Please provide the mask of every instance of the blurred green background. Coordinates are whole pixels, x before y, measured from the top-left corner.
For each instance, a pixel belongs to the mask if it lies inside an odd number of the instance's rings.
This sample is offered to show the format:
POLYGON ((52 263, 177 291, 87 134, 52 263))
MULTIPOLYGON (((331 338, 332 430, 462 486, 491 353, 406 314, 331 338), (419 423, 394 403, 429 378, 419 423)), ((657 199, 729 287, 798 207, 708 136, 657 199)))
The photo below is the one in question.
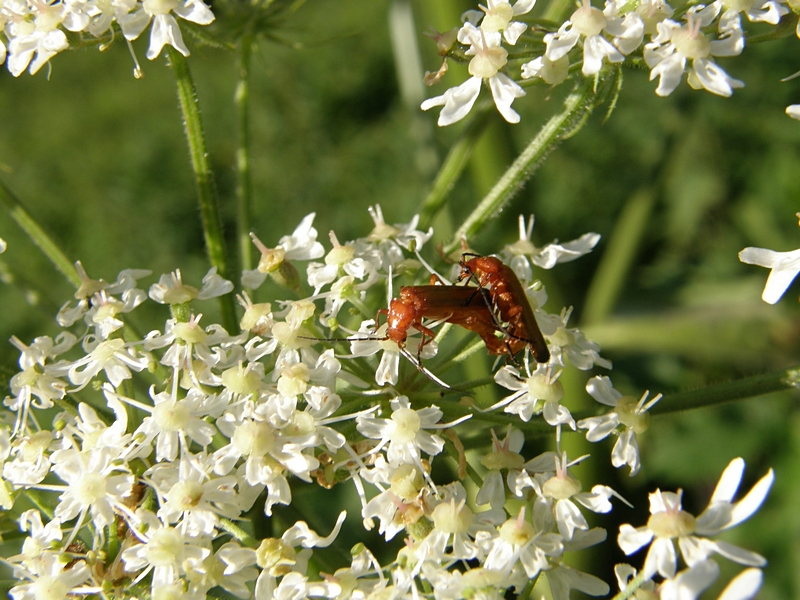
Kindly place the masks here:
MULTIPOLYGON (((534 240, 538 245, 595 231, 604 236, 594 254, 539 275, 547 284, 552 312, 563 305, 576 307, 571 324, 581 326, 616 366, 610 374, 618 389, 635 394, 685 390, 795 365, 800 357, 799 284, 795 284, 776 307, 759 300, 768 271, 739 263, 736 253, 748 245, 784 251, 800 247, 800 124, 784 115, 786 105, 800 102, 800 80, 779 82, 800 68, 800 40, 793 36, 747 48, 742 56, 718 62, 747 86, 728 99, 689 89, 685 82, 667 99, 658 98, 646 71, 627 71, 617 107, 606 121, 603 107, 580 132, 558 148, 502 214, 470 245, 480 252, 495 252, 517 238, 517 215, 536 214, 534 240), (621 285, 606 285, 615 266, 621 285)), ((442 159, 465 124, 439 129, 435 124, 438 111, 419 112, 421 72, 393 52, 390 11, 412 7, 418 46, 423 70, 440 66, 434 43, 421 33, 430 27, 442 31, 458 25, 460 13, 474 4, 452 1, 310 0, 271 29, 252 59, 251 147, 255 211, 252 229, 270 246, 313 210, 323 244, 332 228, 342 241, 367 234, 373 225, 366 207, 381 203, 388 223, 407 222, 419 209, 442 159)), ((136 81, 124 42, 101 53, 95 49, 63 53, 52 60, 52 71, 15 79, 0 69, 0 175, 73 260, 80 259, 91 277, 113 280, 122 268, 148 268, 157 276, 180 267, 185 281, 198 283, 208 266, 172 74, 163 57, 144 65, 145 77, 136 81)), ((747 460, 746 487, 772 466, 778 472, 775 490, 757 518, 725 538, 762 553, 769 559, 762 599, 800 596, 800 513, 794 509, 800 499, 798 393, 785 393, 655 419, 643 442, 644 469, 633 481, 623 473, 590 475, 608 459, 606 445, 578 473, 588 479, 616 478, 613 484, 638 507, 595 519, 615 536, 618 522, 644 523, 647 491, 684 487, 686 507, 699 513, 728 460, 740 455, 747 460)), ((10 247, 0 259, 0 340, 57 333, 53 316, 73 290, 4 213, 0 233, 10 247)), ((510 127, 495 112, 444 212, 436 220, 436 242, 445 241, 559 105, 570 85, 559 88, 532 87, 515 105, 523 122, 510 127)), ((236 118, 232 104, 238 69, 235 54, 193 42, 187 37, 227 234, 234 248, 236 118)), ((2 381, 15 369, 18 352, 4 341, 0 346, 2 381)), ((565 381, 571 409, 586 405, 580 378, 565 381)), ((423 93, 435 96, 464 79, 465 68, 453 67, 442 84, 423 93)), ((603 575, 614 588, 610 567, 624 558, 604 555, 603 575)), ((574 439, 571 456, 589 450, 574 439)), ((133 43, 143 60, 147 39, 133 43)))

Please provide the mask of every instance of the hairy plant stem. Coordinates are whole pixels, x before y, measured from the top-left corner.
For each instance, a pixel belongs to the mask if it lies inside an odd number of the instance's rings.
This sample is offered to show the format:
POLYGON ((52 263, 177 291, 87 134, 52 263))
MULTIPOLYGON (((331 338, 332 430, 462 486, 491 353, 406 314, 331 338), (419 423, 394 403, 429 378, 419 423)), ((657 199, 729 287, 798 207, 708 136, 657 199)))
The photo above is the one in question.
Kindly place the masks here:
POLYGON ((800 390, 800 366, 795 366, 790 368, 705 387, 700 389, 665 395, 663 399, 650 410, 653 415, 662 414, 715 405, 730 401, 741 400, 776 392, 792 389, 800 390))
POLYGON ((7 211, 9 215, 51 262, 55 267, 66 279, 72 285, 77 289, 81 284, 80 276, 72 262, 22 205, 20 201, 7 186, 4 182, 0 181, 0 202, 7 211))
POLYGON ((625 589, 621 591, 616 595, 614 596, 612 600, 625 600, 631 597, 642 585, 646 581, 642 573, 638 573, 633 579, 631 579, 625 589))
POLYGON ((546 157, 561 141, 569 137, 579 129, 597 105, 601 103, 605 97, 607 84, 611 77, 585 78, 565 100, 563 110, 548 121, 454 234, 453 240, 445 247, 445 252, 449 254, 459 249, 462 239, 471 239, 485 226, 490 219, 498 214, 513 196, 535 172, 546 157))
POLYGON ((232 521, 226 518, 221 518, 219 520, 221 529, 225 531, 241 542, 246 546, 250 548, 257 548, 259 544, 259 540, 256 539, 242 529, 232 521))
MULTIPOLYGON (((210 168, 201 119, 198 100, 188 64, 184 56, 169 45, 166 48, 170 64, 176 79, 178 94, 191 161, 197 189, 201 218, 209 261, 217 269, 217 273, 224 278, 229 279, 226 261, 226 255, 217 196, 212 173, 210 168)), ((229 332, 236 332, 238 328, 233 297, 230 293, 219 297, 223 323, 229 332)))

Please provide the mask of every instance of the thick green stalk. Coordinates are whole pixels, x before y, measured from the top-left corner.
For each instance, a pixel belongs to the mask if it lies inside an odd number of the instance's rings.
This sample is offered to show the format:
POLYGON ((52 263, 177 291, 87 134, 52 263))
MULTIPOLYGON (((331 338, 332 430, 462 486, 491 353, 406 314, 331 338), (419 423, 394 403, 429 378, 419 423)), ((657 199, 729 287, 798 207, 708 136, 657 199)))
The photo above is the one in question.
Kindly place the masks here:
MULTIPOLYGON (((176 78, 179 98, 197 191, 207 251, 211 265, 216 267, 219 275, 228 279, 225 249, 216 191, 209 163, 197 96, 188 64, 184 56, 170 46, 166 46, 169 60, 176 78)), ((227 294, 220 297, 220 305, 224 324, 229 331, 237 331, 237 323, 232 295, 227 294)))
POLYGON ((662 414, 715 405, 731 401, 742 400, 771 393, 792 389, 796 390, 800 389, 800 365, 791 368, 710 386, 695 390, 675 393, 667 395, 649 411, 653 414, 662 414))
POLYGON ((14 221, 42 251, 47 258, 51 261, 58 271, 62 273, 69 283, 77 289, 81 284, 81 279, 73 263, 51 238, 25 209, 19 200, 4 183, 0 180, 0 202, 14 221))
POLYGON ((562 141, 578 130, 592 111, 606 95, 595 88, 595 84, 605 87, 606 80, 602 79, 587 78, 565 99, 563 111, 551 118, 459 228, 445 250, 448 255, 460 248, 462 238, 469 240, 485 226, 489 219, 497 215, 511 198, 533 174, 549 153, 562 141))
POLYGON ((237 237, 242 270, 252 270, 252 242, 249 236, 252 210, 251 206, 252 190, 250 171, 249 138, 249 107, 250 85, 249 76, 251 60, 252 42, 252 35, 248 32, 242 36, 240 44, 239 71, 239 78, 235 95, 235 102, 238 114, 239 145, 236 154, 236 164, 238 177, 236 190, 238 208, 237 237))

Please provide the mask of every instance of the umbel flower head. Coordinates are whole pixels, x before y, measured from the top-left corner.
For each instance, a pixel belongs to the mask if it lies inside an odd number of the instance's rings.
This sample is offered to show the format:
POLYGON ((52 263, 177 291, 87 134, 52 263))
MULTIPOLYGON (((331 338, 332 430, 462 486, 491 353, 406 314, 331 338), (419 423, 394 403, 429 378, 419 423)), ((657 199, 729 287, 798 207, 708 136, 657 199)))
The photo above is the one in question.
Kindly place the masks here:
POLYGON ((0 63, 6 62, 8 70, 16 77, 28 69, 31 74, 38 72, 53 56, 69 47, 68 32, 106 39, 115 26, 120 28, 125 38, 130 41, 137 39, 152 22, 147 58, 152 60, 159 56, 165 45, 171 45, 185 56, 189 55, 178 22, 173 14, 185 20, 201 25, 207 25, 214 21, 214 16, 209 6, 201 0, 87 0, 63 2, 44 2, 36 0, 7 0, 0 3, 0 30, 8 42, 6 47, 0 34, 0 63))
MULTIPOLYGON (((47 600, 100 594, 120 580, 135 585, 156 598, 207 599, 225 591, 242 598, 378 598, 421 599, 500 598, 521 592, 533 576, 545 578, 555 600, 568 600, 572 589, 596 596, 608 593, 607 583, 568 566, 569 554, 606 541, 605 529, 591 526, 584 511, 606 514, 623 498, 606 484, 585 485, 569 468, 576 463, 559 450, 527 460, 521 455, 526 431, 553 430, 559 446, 561 430, 575 429, 569 390, 560 383, 564 370, 612 366, 577 328, 567 328, 569 310, 547 313, 545 286, 532 279, 535 268, 551 268, 589 252, 598 241, 597 233, 537 248, 531 243, 531 223, 521 222, 520 239, 502 254, 518 271, 519 303, 528 302, 552 357, 534 368, 520 352, 521 368, 494 365, 497 401, 480 406, 438 378, 439 369, 465 347, 436 322, 418 314, 402 344, 387 339, 370 319, 356 332, 362 315, 376 314, 402 271, 429 282, 420 250, 434 233, 419 231, 416 217, 404 224, 387 225, 379 206, 373 208, 374 228, 366 236, 343 242, 331 232, 329 252, 319 243, 311 214, 273 249, 262 244, 262 276, 292 265, 295 281, 290 300, 252 301, 260 289, 239 297, 244 316, 232 332, 195 310, 209 299, 232 293, 233 285, 212 270, 193 285, 177 269, 138 289, 144 271, 124 270, 112 284, 83 275, 76 301, 60 310, 60 335, 12 342, 20 352, 19 372, 11 378, 5 427, 0 423, 0 508, 12 512, 33 489, 45 511, 25 511, 18 526, 24 535, 21 554, 10 558, 16 581, 9 594, 16 600, 47 600), (315 548, 330 546, 345 521, 324 508, 326 491, 338 485, 352 485, 361 505, 350 518, 386 539, 405 536, 401 550, 383 565, 359 543, 333 575, 319 576, 308 567, 315 548), (165 317, 141 339, 121 335, 128 315, 146 303, 165 317), (276 514, 279 505, 318 513, 325 536, 276 514), (510 423, 502 442, 486 425, 501 416, 510 423), (415 328, 437 336, 417 352, 415 328), (471 463, 478 460, 489 471, 483 478, 471 463), (477 498, 462 482, 474 478, 477 498), (446 461, 456 466, 457 474, 439 466, 446 461), (314 485, 315 507, 305 504, 314 485)), ((771 474, 738 503, 732 501, 741 475, 742 461, 733 461, 703 516, 682 516, 679 494, 655 493, 651 500, 654 513, 646 528, 625 530, 620 539, 627 552, 652 542, 648 573, 675 573, 659 585, 681 590, 716 576, 713 553, 756 567, 764 563, 758 555, 706 538, 749 516, 768 492, 771 474), (668 562, 676 538, 689 569, 678 573, 668 562)), ((647 426, 646 401, 623 398, 606 378, 593 378, 587 390, 613 413, 581 422, 592 440, 619 433, 611 463, 640 466, 636 436, 647 426)), ((489 318, 498 342, 509 332, 475 282, 466 282, 480 318, 489 318)), ((465 327, 476 347, 487 341, 465 327)), ((502 16, 502 2, 490 6, 502 16)))

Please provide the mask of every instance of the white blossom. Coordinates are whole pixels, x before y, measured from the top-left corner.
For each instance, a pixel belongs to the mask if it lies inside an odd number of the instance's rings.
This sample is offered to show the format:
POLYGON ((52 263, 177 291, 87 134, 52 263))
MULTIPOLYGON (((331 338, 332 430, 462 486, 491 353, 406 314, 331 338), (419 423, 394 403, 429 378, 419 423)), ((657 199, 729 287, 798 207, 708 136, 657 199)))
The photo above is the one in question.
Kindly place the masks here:
POLYGON ((689 9, 685 16, 685 26, 666 18, 658 24, 658 33, 644 49, 644 60, 651 69, 650 79, 660 78, 656 93, 660 96, 667 96, 677 87, 686 69, 687 61, 691 61, 689 68, 688 83, 694 89, 704 89, 720 96, 730 96, 735 88, 741 88, 744 84, 740 81, 732 78, 712 60, 714 56, 735 56, 741 53, 744 47, 744 36, 737 12, 727 13, 719 20, 717 39, 711 40, 700 30, 709 25, 718 15, 719 5, 698 6, 689 9))
POLYGON ((740 457, 732 461, 723 473, 706 510, 696 518, 681 508, 681 492, 676 493, 656 491, 650 495, 650 518, 647 526, 638 528, 625 524, 620 527, 618 542, 623 551, 629 555, 646 545, 650 544, 643 571, 645 577, 650 578, 656 573, 670 579, 676 574, 677 560, 673 540, 677 539, 681 554, 687 565, 691 567, 707 559, 714 554, 719 554, 735 562, 748 566, 759 567, 765 564, 765 559, 759 555, 722 541, 714 541, 708 538, 734 526, 750 517, 760 506, 768 493, 774 479, 772 470, 759 480, 743 499, 736 503, 731 502, 738 489, 744 469, 744 462, 740 457))

